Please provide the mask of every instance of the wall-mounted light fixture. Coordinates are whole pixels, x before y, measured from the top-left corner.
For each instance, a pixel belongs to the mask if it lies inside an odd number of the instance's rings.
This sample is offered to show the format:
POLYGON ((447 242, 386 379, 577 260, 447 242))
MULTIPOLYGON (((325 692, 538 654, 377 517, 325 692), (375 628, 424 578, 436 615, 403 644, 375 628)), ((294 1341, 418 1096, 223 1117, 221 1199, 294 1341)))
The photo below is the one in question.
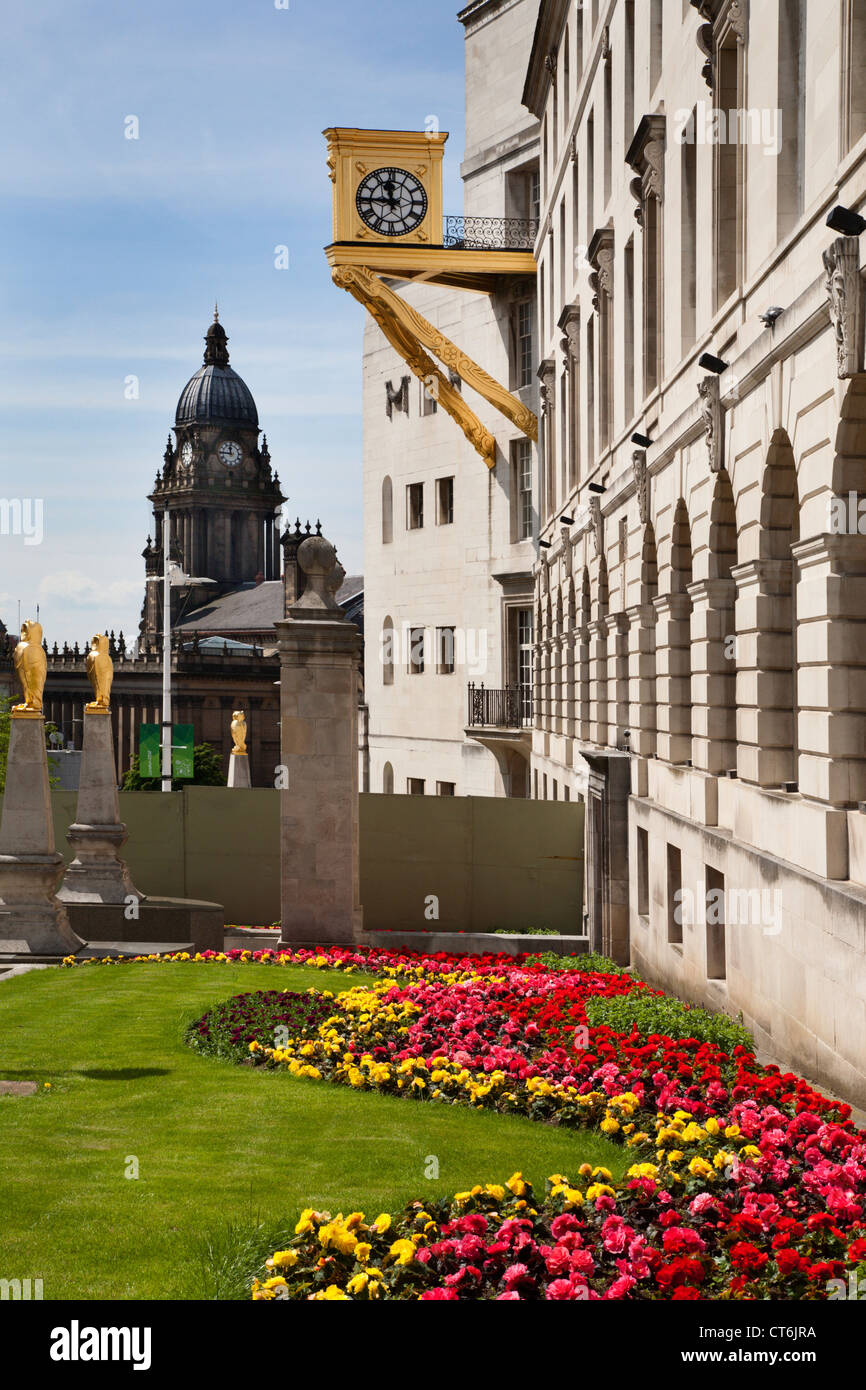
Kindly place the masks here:
POLYGON ((651 446, 653 441, 647 436, 637 432, 634 432, 631 437, 631 442, 637 445, 643 449, 647 449, 651 446))
POLYGON ((719 375, 726 371, 728 367, 727 363, 721 359, 709 353, 703 353, 697 365, 719 375))
POLYGON ((543 540, 539 540, 539 544, 540 548, 547 549, 551 548, 551 542, 543 540))
POLYGON ((588 484, 588 490, 594 493, 602 494, 607 490, 604 486, 600 484, 592 482, 588 484))
POLYGON ((574 524, 574 518, 570 516, 566 515, 561 515, 559 519, 560 523, 564 525, 571 526, 574 524))
POLYGON ((866 229, 866 219, 853 210, 838 205, 827 215, 826 226, 846 236, 859 237, 866 229))

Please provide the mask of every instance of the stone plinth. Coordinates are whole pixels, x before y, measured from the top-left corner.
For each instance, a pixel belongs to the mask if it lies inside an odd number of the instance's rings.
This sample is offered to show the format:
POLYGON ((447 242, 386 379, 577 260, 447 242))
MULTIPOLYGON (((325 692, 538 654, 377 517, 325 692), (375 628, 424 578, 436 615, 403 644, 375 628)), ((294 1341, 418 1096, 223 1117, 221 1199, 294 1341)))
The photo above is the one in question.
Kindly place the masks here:
POLYGON ((230 756, 228 778, 227 784, 229 788, 250 788, 251 784, 249 758, 247 754, 243 754, 233 751, 230 756))
POLYGON ((358 675, 361 641, 358 629, 346 621, 334 598, 343 576, 333 548, 322 536, 311 536, 299 547, 298 562, 308 581, 302 597, 289 610, 287 619, 277 624, 281 662, 281 759, 288 772, 288 786, 281 791, 281 864, 282 944, 355 942, 362 926, 359 890, 357 724, 358 675))
POLYGON ((66 904, 126 904, 143 896, 135 887, 120 852, 128 837, 126 827, 120 819, 111 719, 108 712, 85 710, 83 748, 80 785, 75 822, 68 828, 67 837, 74 854, 58 896, 66 904))
POLYGON ((39 716, 12 717, 0 838, 0 953, 19 956, 62 956, 75 953, 83 944, 69 924, 65 908, 54 895, 63 872, 63 857, 56 851, 51 810, 44 719, 39 716))

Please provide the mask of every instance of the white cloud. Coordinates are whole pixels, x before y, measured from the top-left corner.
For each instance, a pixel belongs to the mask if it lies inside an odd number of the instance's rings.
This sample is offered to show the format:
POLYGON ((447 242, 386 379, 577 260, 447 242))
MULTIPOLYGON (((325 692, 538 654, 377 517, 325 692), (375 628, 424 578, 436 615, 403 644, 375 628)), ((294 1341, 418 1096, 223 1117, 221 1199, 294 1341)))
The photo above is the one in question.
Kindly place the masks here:
POLYGON ((43 596, 63 599, 67 607, 90 608, 99 607, 103 612, 108 607, 127 603, 136 596, 141 597, 143 590, 143 580, 116 580, 103 583, 74 569, 46 575, 40 582, 38 592, 43 596))

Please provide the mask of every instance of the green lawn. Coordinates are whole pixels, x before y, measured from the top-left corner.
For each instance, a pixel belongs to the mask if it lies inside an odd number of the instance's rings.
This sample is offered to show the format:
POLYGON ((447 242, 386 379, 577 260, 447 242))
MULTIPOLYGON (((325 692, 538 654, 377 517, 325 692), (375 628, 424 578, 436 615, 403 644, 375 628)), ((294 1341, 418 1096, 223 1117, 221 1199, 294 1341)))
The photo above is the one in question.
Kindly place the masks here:
POLYGON ((331 1210, 394 1211, 417 1196, 449 1194, 479 1181, 506 1179, 517 1167, 535 1182, 556 1171, 574 1174, 582 1161, 604 1164, 619 1176, 627 1163, 622 1150, 598 1136, 561 1131, 523 1119, 388 1097, 203 1058, 183 1045, 184 1025, 224 997, 258 988, 330 988, 336 992, 366 978, 308 969, 184 964, 38 970, 0 985, 0 1079, 37 1081, 41 1090, 31 1097, 0 1097, 0 1278, 43 1278, 45 1299, 209 1297, 239 1292, 238 1269, 217 1282, 201 1274, 201 1251, 211 1239, 217 1252, 246 1242, 252 1266, 274 1231, 308 1205, 331 1210), (439 1162, 438 1180, 424 1177, 429 1155, 439 1162), (138 1179, 124 1176, 133 1156, 138 1162, 138 1179))

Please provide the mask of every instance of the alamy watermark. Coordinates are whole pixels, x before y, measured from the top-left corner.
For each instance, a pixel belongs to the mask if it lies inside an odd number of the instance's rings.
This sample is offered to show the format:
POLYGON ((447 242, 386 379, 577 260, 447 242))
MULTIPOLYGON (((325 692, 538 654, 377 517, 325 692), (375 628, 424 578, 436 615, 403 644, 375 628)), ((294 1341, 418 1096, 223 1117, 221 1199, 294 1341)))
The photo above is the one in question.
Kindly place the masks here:
POLYGON ((702 922, 711 925, 762 927, 762 935, 773 936, 781 934, 783 918, 782 895, 781 890, 765 888, 743 889, 705 889, 696 893, 687 887, 676 890, 674 897, 674 918, 679 925, 694 926, 702 922))
POLYGON ((44 538, 44 504, 42 498, 0 498, 0 537, 11 536, 22 537, 25 545, 31 546, 40 545, 44 538))
POLYGON ((712 145, 737 144, 761 146, 766 157, 778 157, 782 147, 782 111, 777 108, 739 108, 727 110, 711 106, 704 102, 698 102, 694 109, 679 108, 674 114, 673 136, 676 143, 712 145))

